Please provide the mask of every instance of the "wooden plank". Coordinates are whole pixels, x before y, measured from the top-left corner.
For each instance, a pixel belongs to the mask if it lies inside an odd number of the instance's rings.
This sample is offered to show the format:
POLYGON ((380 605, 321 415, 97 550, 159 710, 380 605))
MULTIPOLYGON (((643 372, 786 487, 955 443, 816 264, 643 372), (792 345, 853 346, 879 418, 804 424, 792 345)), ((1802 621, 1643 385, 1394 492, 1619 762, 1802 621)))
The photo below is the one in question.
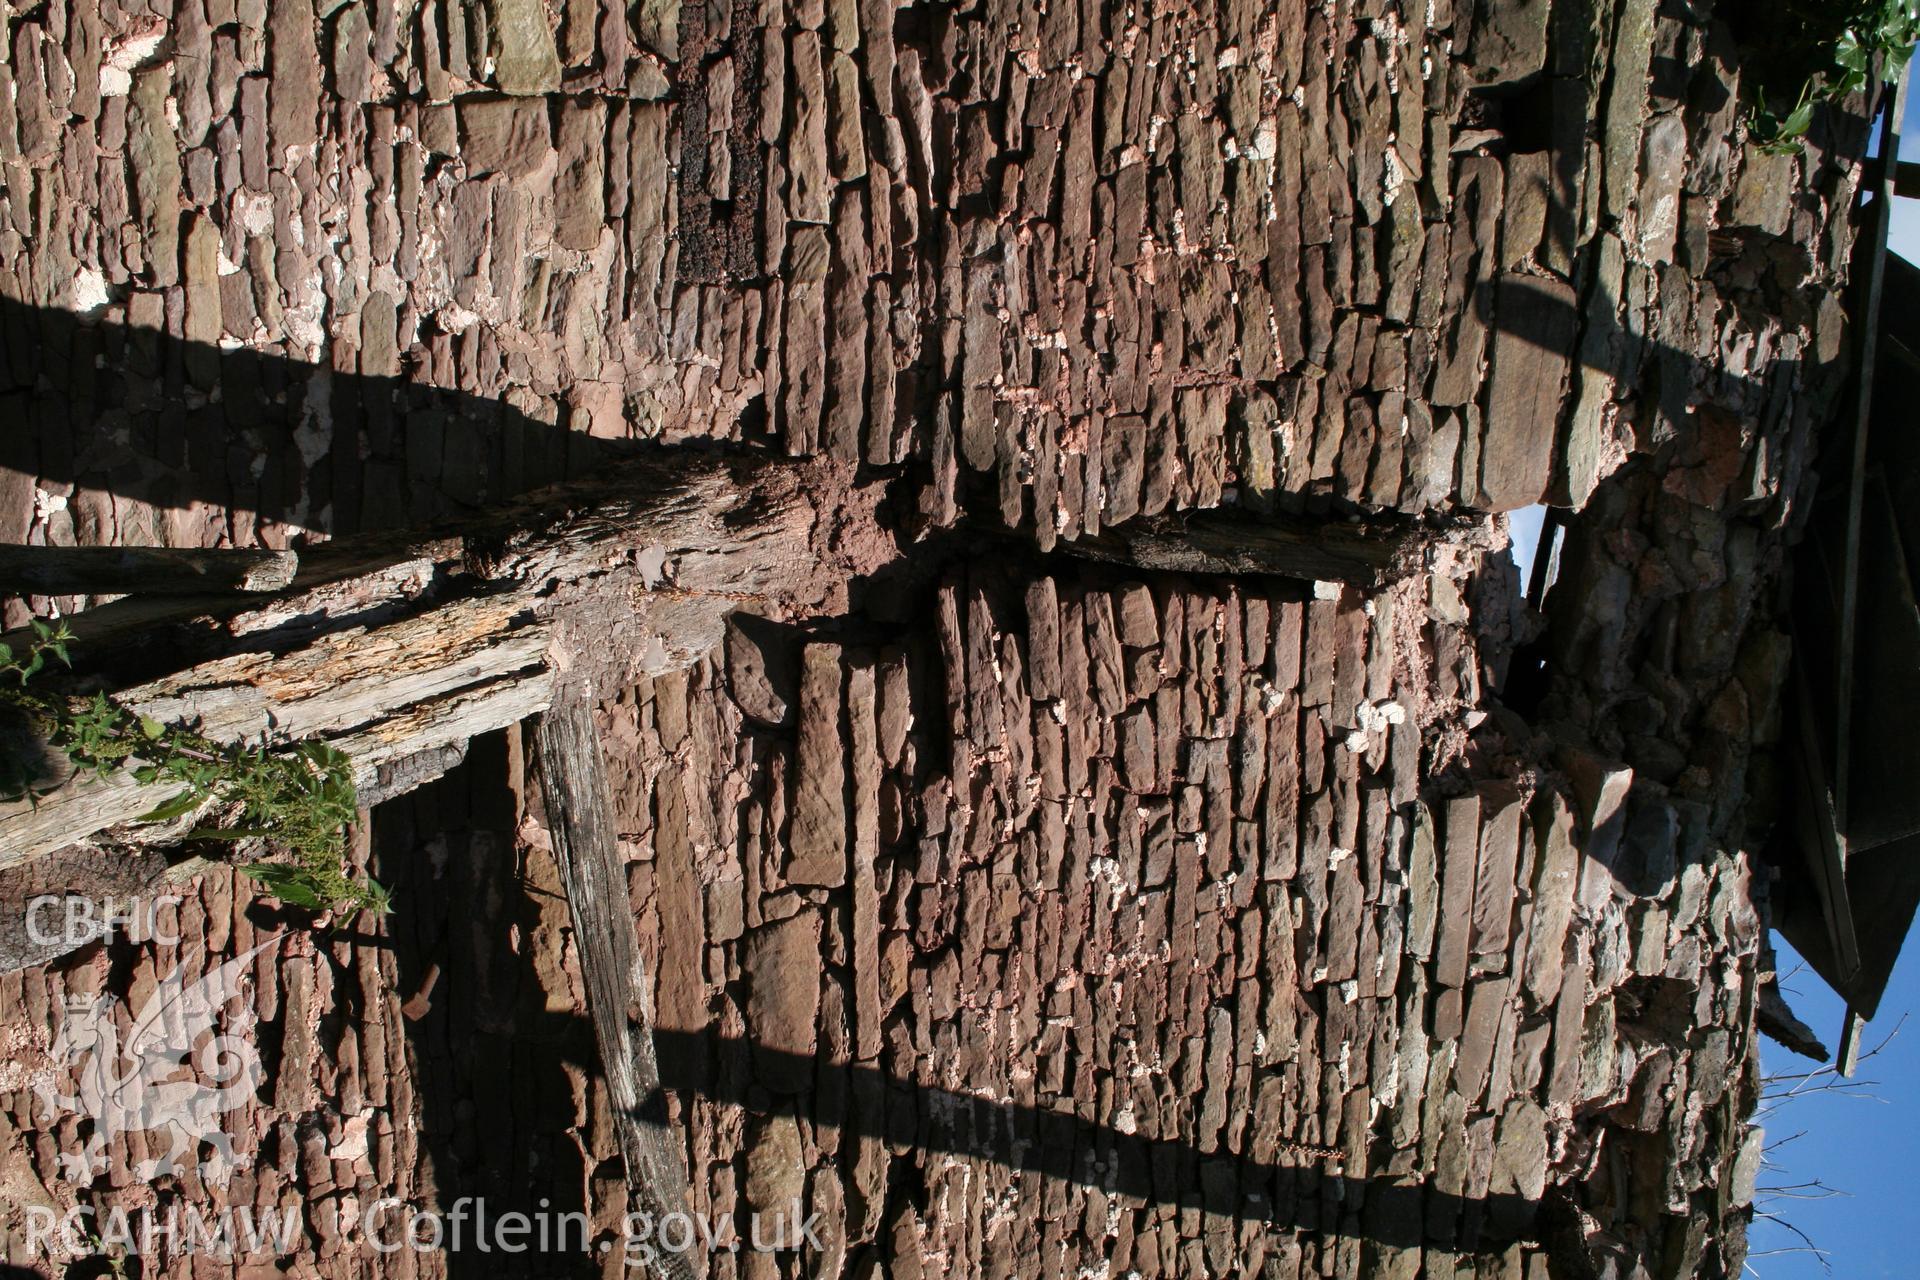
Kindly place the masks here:
POLYGON ((544 711, 551 703, 553 676, 545 667, 537 667, 468 688, 399 712, 367 728, 335 740, 334 745, 352 760, 359 801, 369 807, 391 800, 436 779, 464 761, 471 737, 509 727, 544 711))
MULTIPOLYGON (((1878 336, 1886 270, 1886 252, 1895 191, 1895 171, 1883 164, 1873 191, 1875 211, 1868 238, 1868 264, 1863 311, 1865 328, 1860 338, 1861 358, 1854 385, 1858 387, 1848 491, 1846 534, 1842 559, 1842 590, 1837 655, 1838 671, 1835 690, 1836 726, 1832 788, 1834 819, 1843 843, 1849 830, 1852 714, 1859 585, 1859 564, 1878 336)), ((1910 69, 1902 69, 1883 123, 1879 151, 1882 156, 1899 157, 1901 121, 1906 108, 1910 69)), ((1845 865, 1844 842, 1840 861, 1845 865)))
MULTIPOLYGON (((658 1224, 668 1213, 687 1213, 687 1172, 679 1139, 667 1124, 654 1043, 649 988, 634 935, 624 862, 619 852, 610 789, 586 691, 574 685, 562 691, 553 705, 536 723, 534 738, 548 827, 566 894, 606 1085, 627 1170, 631 1211, 647 1213, 658 1224)), ((696 1273, 691 1256, 656 1249, 650 1269, 663 1280, 690 1280, 696 1273)))
POLYGON ((224 591, 256 593, 279 591, 293 582, 299 559, 293 551, 99 546, 77 547, 0 545, 0 593, 49 596, 142 594, 147 595, 192 595, 224 591))
POLYGON ((766 612, 837 613, 844 609, 847 583, 893 559, 896 546, 877 516, 886 486, 854 484, 852 470, 826 460, 658 453, 631 459, 584 482, 550 488, 435 530, 382 531, 345 538, 302 553, 302 569, 286 592, 262 597, 198 594, 175 610, 140 601, 119 602, 75 616, 77 668, 122 671, 123 663, 147 660, 144 654, 103 654, 109 641, 158 630, 172 671, 229 648, 240 635, 279 645, 412 606, 473 592, 518 597, 523 607, 566 618, 568 626, 612 643, 575 646, 576 659, 594 667, 600 687, 685 666, 723 639, 725 617, 744 602, 766 612), (111 627, 92 628, 88 619, 111 609, 119 615, 111 627), (642 621, 650 635, 621 634, 642 621))
POLYGON ((1844 837, 1850 858, 1920 833, 1920 790, 1911 785, 1920 774, 1920 746, 1912 732, 1912 713, 1920 703, 1920 602, 1916 601, 1912 562, 1908 560, 1892 503, 1876 467, 1867 489, 1865 539, 1872 552, 1858 567, 1862 577, 1855 669, 1856 695, 1850 736, 1855 746, 1844 837))
MULTIPOLYGON (((842 611, 848 582, 891 556, 892 540, 877 525, 878 488, 849 488, 848 472, 816 461, 785 463, 704 457, 635 460, 586 485, 551 490, 468 521, 452 534, 382 533, 331 543, 311 557, 332 567, 303 574, 282 594, 239 597, 164 634, 141 632, 141 643, 108 648, 90 631, 72 643, 77 670, 105 676, 104 686, 123 706, 166 723, 188 723, 218 742, 326 740, 349 750, 359 786, 405 788, 436 756, 382 774, 379 767, 459 742, 544 708, 549 644, 565 646, 573 680, 606 688, 680 668, 719 646, 727 616, 744 603, 801 616, 842 611), (830 493, 836 502, 832 541, 817 502, 830 493)), ((61 752, 48 750, 37 802, 0 803, 0 867, 108 832, 133 844, 176 840, 189 822, 129 825, 180 788, 141 787, 127 771, 75 779, 61 752)), ((58 693, 65 673, 42 677, 58 693)))
MULTIPOLYGON (((376 629, 350 628, 284 654, 242 653, 196 665, 183 672, 118 691, 117 700, 132 711, 169 723, 187 723, 215 742, 327 740, 350 755, 357 786, 379 786, 381 766, 515 722, 545 705, 549 625, 530 619, 513 599, 465 599, 376 629)), ((48 752, 44 795, 0 804, 0 868, 23 862, 127 824, 180 791, 180 787, 141 786, 126 767, 108 775, 74 774, 59 752, 48 752)), ((130 843, 163 843, 194 824, 191 813, 167 824, 147 824, 120 833, 130 843)))
POLYGON ((1825 975, 1840 990, 1850 985, 1859 967, 1859 953, 1845 871, 1846 847, 1838 828, 1827 783, 1808 673, 1796 650, 1790 684, 1795 699, 1801 744, 1799 774, 1803 789, 1803 842, 1809 837, 1818 850, 1807 855, 1808 866, 1817 887, 1837 973, 1825 975))
POLYGON ((1920 162, 1902 161, 1895 166, 1894 175, 1894 190, 1896 195, 1907 198, 1920 198, 1920 162))
MULTIPOLYGON (((230 592, 164 596, 128 596, 94 606, 64 619, 75 638, 70 647, 77 670, 86 671, 124 663, 128 645, 138 639, 142 651, 162 655, 180 648, 191 652, 195 641, 220 631, 237 636, 297 630, 308 635, 358 619, 393 615, 431 591, 440 575, 458 567, 462 553, 462 539, 424 539, 416 545, 382 546, 357 556, 351 542, 332 543, 303 551, 297 573, 284 591, 266 595, 243 595, 230 592)), ((20 652, 34 633, 24 627, 0 634, 0 640, 20 652)))
POLYGON ((1281 577, 1301 581, 1332 581, 1375 589, 1422 569, 1428 545, 1445 535, 1413 523, 1384 520, 1374 524, 1273 515, 1253 518, 1217 509, 1137 518, 1090 537, 1061 541, 1057 549, 1084 558, 1167 572, 1281 577))

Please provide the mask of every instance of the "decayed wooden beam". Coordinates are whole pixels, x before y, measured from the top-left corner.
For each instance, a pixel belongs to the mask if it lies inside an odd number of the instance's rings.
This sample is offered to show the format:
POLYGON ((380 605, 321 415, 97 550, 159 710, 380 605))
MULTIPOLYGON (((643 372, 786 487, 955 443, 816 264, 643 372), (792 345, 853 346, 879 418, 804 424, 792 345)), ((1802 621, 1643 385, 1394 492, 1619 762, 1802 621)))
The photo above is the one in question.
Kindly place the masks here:
MULTIPOLYGON (((624 862, 619 852, 610 789, 588 699, 583 689, 572 685, 537 722, 534 736, 541 788, 553 848, 566 894, 605 1079, 627 1170, 631 1205, 658 1224, 670 1213, 686 1213, 688 1178, 679 1139, 665 1122, 647 981, 634 935, 624 862)), ((689 1280, 698 1273, 695 1257, 658 1249, 650 1266, 662 1280, 689 1280)))
MULTIPOLYGON (((629 464, 595 486, 548 492, 476 519, 454 536, 382 535, 330 544, 318 559, 331 567, 273 595, 197 612, 172 633, 171 646, 195 659, 160 676, 108 686, 122 705, 166 723, 186 723, 217 742, 328 739, 354 759, 357 782, 376 797, 423 781, 436 752, 544 709, 554 666, 606 689, 689 664, 721 641, 726 615, 742 603, 773 616, 843 610, 849 580, 892 557, 893 548, 873 517, 877 495, 853 488, 835 464, 694 456, 629 464), (571 657, 549 663, 549 645, 557 639, 571 657)), ((139 787, 128 772, 74 778, 52 751, 38 802, 0 803, 0 867, 109 832, 124 842, 165 841, 187 823, 130 830, 126 824, 169 797, 166 787, 139 787)), ((88 652, 89 635, 78 627, 74 658, 100 676, 143 655, 88 652)))
MULTIPOLYGON (((458 563, 462 544, 458 538, 426 538, 409 543, 356 547, 353 539, 301 551, 298 571, 285 589, 266 595, 239 595, 230 592, 169 596, 132 595, 97 605, 63 619, 73 634, 73 658, 84 669, 115 665, 127 656, 118 647, 138 638, 143 647, 180 648, 193 655, 212 637, 286 631, 310 634, 358 620, 398 614, 406 603, 427 594, 446 565, 458 563)), ((18 653, 33 636, 28 627, 0 634, 18 653)))
POLYGON ((225 591, 254 593, 280 591, 294 580, 299 557, 292 551, 99 546, 95 547, 24 546, 0 544, 0 593, 26 595, 189 595, 225 591))
MULTIPOLYGON (((587 625, 623 625, 637 614, 631 595, 647 595, 644 611, 675 615, 656 648, 636 650, 635 672, 668 671, 695 659, 717 640, 727 612, 743 604, 776 617, 843 611, 850 581, 891 561, 898 548, 876 519, 881 487, 854 485, 850 468, 828 460, 719 455, 688 450, 630 460, 593 482, 551 488, 443 528, 355 535, 302 551, 300 571, 286 590, 262 596, 203 595, 177 601, 128 599, 91 609, 72 618, 75 661, 89 670, 118 662, 109 647, 133 634, 196 658, 225 650, 234 637, 304 637, 462 591, 514 592, 556 617, 580 606, 587 625)), ((600 644, 581 648, 584 661, 613 654, 604 635, 600 644)), ((17 648, 30 634, 22 630, 0 635, 17 648)))
POLYGON ((1426 549, 1436 540, 1435 532, 1416 525, 1377 526, 1339 520, 1244 515, 1227 511, 1201 511, 1135 519, 1103 531, 1099 536, 1059 542, 1058 550, 1081 557, 1161 571, 1205 574, 1274 576, 1304 581, 1333 581, 1373 589, 1422 569, 1426 549))
MULTIPOLYGON (((469 599, 377 629, 349 628, 283 654, 248 652, 212 660, 175 675, 118 691, 117 698, 128 709, 168 723, 188 723, 216 742, 326 740, 349 753, 358 786, 379 791, 385 766, 510 724, 545 707, 550 686, 545 656, 551 629, 505 600, 469 599)), ((35 800, 0 804, 0 867, 8 867, 127 824, 181 790, 178 786, 141 786, 126 768, 104 776, 73 773, 62 757, 49 751, 46 791, 35 800)), ((130 840, 166 841, 193 824, 189 814, 175 823, 121 833, 130 840)))

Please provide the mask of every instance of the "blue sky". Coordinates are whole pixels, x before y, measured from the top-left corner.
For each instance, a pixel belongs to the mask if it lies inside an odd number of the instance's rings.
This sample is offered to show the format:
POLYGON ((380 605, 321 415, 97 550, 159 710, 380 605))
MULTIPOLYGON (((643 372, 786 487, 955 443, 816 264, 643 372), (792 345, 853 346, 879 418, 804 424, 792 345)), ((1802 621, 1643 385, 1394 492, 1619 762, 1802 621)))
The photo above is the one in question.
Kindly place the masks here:
MULTIPOLYGON (((1862 1052, 1885 1045, 1856 1072, 1857 1090, 1820 1090, 1830 1073, 1777 1105, 1765 1119, 1770 1164, 1761 1177, 1760 1211, 1776 1213, 1828 1252, 1829 1272, 1811 1252, 1766 1252, 1807 1249, 1806 1243, 1785 1226, 1762 1218, 1753 1225, 1751 1270, 1764 1280, 1825 1280, 1829 1276, 1863 1280, 1908 1279, 1916 1272, 1912 1234, 1912 1155, 1920 1146, 1920 1019, 1901 1020, 1920 1003, 1920 950, 1910 945, 1903 953, 1876 1017, 1862 1035, 1862 1052), (1768 1198, 1763 1189, 1818 1181, 1843 1194, 1821 1199, 1768 1198)), ((1837 1044, 1843 1016, 1843 1005, 1809 969, 1785 980, 1788 1002, 1831 1048, 1837 1044)), ((1762 1066, 1767 1074, 1798 1075, 1812 1064, 1762 1039, 1762 1066)), ((1783 978, 1798 961, 1776 935, 1783 978)), ((1789 1079, 1771 1087, 1785 1091, 1793 1085, 1789 1079)))

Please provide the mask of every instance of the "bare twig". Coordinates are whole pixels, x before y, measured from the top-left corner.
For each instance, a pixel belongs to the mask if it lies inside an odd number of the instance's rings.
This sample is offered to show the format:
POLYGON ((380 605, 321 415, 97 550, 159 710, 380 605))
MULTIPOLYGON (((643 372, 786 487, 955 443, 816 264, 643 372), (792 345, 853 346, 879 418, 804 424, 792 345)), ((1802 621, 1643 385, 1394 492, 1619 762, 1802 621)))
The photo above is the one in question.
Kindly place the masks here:
POLYGON ((1830 1252, 1816 1245, 1808 1235, 1793 1223, 1777 1214, 1766 1211, 1757 1211, 1755 1217, 1773 1222, 1791 1232, 1803 1242, 1804 1247, 1789 1246, 1752 1253, 1748 1257, 1777 1256, 1790 1253, 1810 1253, 1820 1261, 1823 1270, 1831 1273, 1830 1252))
POLYGON ((1852 1193, 1831 1187, 1816 1179, 1805 1183, 1758 1187, 1756 1193, 1758 1198, 1770 1201, 1776 1199, 1807 1200, 1821 1200, 1833 1198, 1851 1198, 1852 1193))

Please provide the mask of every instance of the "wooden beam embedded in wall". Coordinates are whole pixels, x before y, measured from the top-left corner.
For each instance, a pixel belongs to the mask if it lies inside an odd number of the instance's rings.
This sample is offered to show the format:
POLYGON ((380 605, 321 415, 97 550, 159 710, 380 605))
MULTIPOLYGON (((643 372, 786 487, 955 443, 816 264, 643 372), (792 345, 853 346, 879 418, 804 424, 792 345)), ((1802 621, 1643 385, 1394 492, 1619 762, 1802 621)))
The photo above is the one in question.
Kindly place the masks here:
MULTIPOLYGON (((554 851, 566 891, 593 1024, 628 1175, 630 1207, 659 1223, 667 1213, 687 1213, 687 1172, 679 1138, 666 1123, 655 1048, 648 985, 634 935, 624 864, 618 849, 611 794, 588 696, 575 686, 561 694, 537 722, 534 736, 543 798, 554 851)), ((660 1249, 653 1254, 652 1271, 663 1280, 682 1280, 698 1274, 693 1256, 660 1249)))

